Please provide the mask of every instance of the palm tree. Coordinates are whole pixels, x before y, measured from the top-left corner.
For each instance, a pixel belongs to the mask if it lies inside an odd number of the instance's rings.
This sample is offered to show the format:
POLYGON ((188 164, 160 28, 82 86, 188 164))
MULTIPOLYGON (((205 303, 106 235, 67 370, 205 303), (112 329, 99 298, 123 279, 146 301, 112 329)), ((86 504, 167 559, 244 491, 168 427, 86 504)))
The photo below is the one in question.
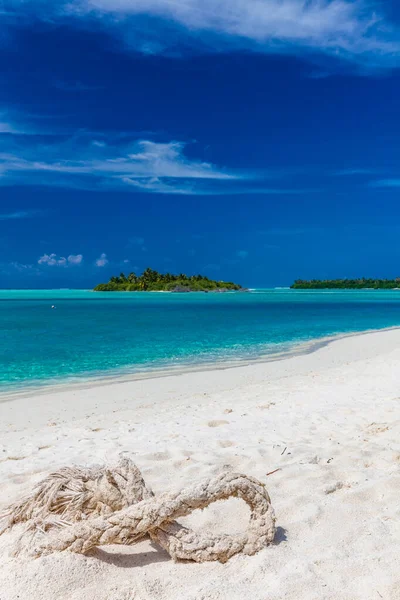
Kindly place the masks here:
POLYGON ((127 280, 128 280, 129 283, 136 283, 138 279, 138 278, 134 272, 131 272, 128 276, 127 280))

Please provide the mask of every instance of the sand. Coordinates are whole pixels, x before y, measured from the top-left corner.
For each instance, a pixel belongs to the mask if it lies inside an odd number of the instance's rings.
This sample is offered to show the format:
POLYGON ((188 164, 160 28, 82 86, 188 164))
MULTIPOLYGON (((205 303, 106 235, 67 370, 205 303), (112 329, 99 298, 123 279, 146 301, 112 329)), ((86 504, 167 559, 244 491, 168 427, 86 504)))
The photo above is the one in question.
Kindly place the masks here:
MULTIPOLYGON (((67 464, 113 463, 122 451, 134 459, 155 492, 178 489, 229 468, 254 476, 266 483, 277 515, 278 530, 275 544, 252 557, 236 556, 227 563, 173 563, 167 554, 146 541, 132 547, 104 547, 88 557, 63 553, 36 559, 12 558, 9 553, 17 532, 5 534, 0 540, 0 600, 243 600, 363 600, 400 600, 400 329, 342 338, 308 355, 294 356, 277 362, 143 380, 39 392, 12 399, 4 397, 0 405, 0 508, 19 497, 50 471, 67 464)), ((185 519, 193 527, 230 532, 246 528, 247 510, 238 499, 214 505, 185 519)))

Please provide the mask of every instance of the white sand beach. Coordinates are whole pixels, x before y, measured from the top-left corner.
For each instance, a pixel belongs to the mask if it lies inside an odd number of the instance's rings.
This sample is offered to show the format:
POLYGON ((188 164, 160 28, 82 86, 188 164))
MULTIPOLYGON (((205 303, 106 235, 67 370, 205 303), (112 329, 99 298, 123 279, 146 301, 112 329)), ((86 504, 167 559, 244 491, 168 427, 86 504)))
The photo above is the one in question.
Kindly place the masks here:
MULTIPOLYGON (((213 371, 189 373, 139 381, 117 382, 31 393, 0 401, 0 509, 19 498, 49 472, 67 464, 115 463, 122 452, 133 459, 156 494, 168 490, 176 490, 228 469, 254 476, 267 485, 276 514, 278 530, 275 543, 253 556, 236 556, 226 563, 174 563, 167 553, 145 540, 134 546, 107 546, 87 556, 64 552, 36 559, 10 556, 19 528, 0 537, 0 600, 284 600, 400 600, 400 330, 389 330, 338 339, 310 354, 295 356, 279 361, 213 371)), ((248 510, 238 499, 216 504, 183 520, 198 529, 230 532, 246 529, 248 510)))

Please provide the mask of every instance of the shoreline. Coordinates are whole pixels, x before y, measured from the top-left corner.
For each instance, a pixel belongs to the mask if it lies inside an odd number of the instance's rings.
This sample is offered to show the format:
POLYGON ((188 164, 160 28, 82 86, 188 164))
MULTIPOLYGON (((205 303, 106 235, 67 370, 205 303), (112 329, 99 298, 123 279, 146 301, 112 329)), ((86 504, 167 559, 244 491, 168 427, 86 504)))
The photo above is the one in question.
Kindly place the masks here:
MULTIPOLYGON (((400 479, 400 327, 336 338, 307 354, 298 354, 279 360, 226 369, 203 371, 75 389, 54 389, 0 403, 0 509, 26 495, 45 475, 70 465, 116 464, 120 455, 133 459, 156 496, 167 491, 175 492, 228 470, 255 477, 267 487, 276 514, 278 531, 275 543, 253 556, 236 555, 226 563, 173 563, 166 553, 146 539, 133 546, 105 546, 86 556, 64 552, 33 559, 25 555, 15 558, 10 554, 22 529, 0 535, 0 587, 7 600, 26 598, 37 600, 170 600, 182 599, 239 600, 246 598, 277 600, 351 600, 400 599, 398 560, 400 549, 399 507, 400 479)), ((196 512, 179 522, 205 533, 236 533, 245 530, 249 513, 241 501, 235 498, 196 512)))
POLYGON ((114 371, 95 372, 99 374, 86 374, 47 380, 19 386, 13 389, 2 390, 0 385, 0 403, 11 401, 15 399, 67 391, 74 391, 146 380, 160 379, 194 373, 207 373, 211 371, 221 371, 277 362, 293 357, 311 354, 326 346, 342 339, 390 331, 400 330, 400 326, 394 326, 377 329, 370 329, 362 331, 355 331, 317 338, 304 342, 296 342, 288 343, 289 348, 281 352, 260 355, 251 359, 224 360, 187 363, 175 366, 171 365, 161 368, 150 368, 135 372, 118 374, 114 371))

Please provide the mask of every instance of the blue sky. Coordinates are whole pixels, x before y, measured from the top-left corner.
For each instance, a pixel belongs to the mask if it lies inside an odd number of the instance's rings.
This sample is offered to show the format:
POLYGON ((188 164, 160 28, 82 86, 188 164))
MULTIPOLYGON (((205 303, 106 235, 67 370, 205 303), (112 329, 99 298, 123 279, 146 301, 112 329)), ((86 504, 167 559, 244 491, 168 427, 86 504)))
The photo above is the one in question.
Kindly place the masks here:
POLYGON ((288 285, 296 277, 400 276, 400 154, 400 7, 393 1, 293 0, 78 0, 46 2, 41 0, 5 0, 0 11, 0 257, 1 287, 89 287, 121 271, 142 271, 147 265, 162 271, 199 272, 251 286, 288 285))

